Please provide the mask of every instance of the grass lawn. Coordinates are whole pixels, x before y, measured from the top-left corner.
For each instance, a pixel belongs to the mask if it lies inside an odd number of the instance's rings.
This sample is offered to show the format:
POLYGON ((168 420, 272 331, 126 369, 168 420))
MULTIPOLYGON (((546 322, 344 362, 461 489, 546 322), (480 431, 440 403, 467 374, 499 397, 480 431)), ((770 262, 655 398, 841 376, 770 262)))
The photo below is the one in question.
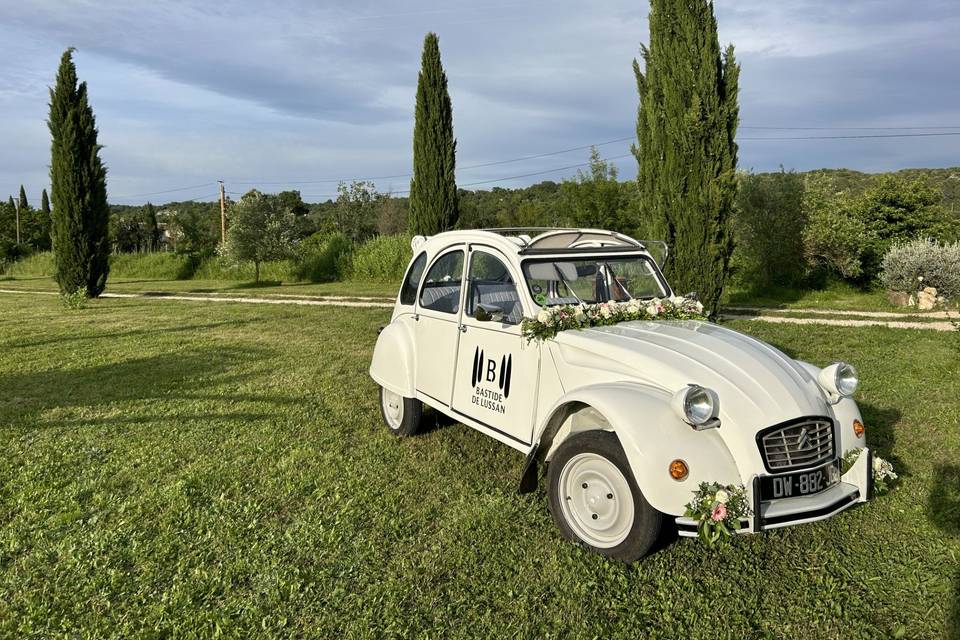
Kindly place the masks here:
POLYGON ((902 471, 904 481, 891 493, 825 522, 739 539, 712 550, 693 540, 665 540, 662 550, 631 567, 604 560, 562 540, 551 522, 543 493, 515 496, 522 456, 463 425, 443 426, 413 439, 397 441, 381 425, 375 387, 365 374, 378 328, 390 310, 104 299, 79 312, 62 311, 54 297, 7 294, 0 301, 0 637, 445 637, 960 638, 960 335, 901 330, 731 323, 803 358, 822 364, 841 358, 858 364, 862 377, 861 403, 872 443, 902 471))
MULTIPOLYGON (((250 282, 215 280, 171 280, 120 278, 111 277, 106 292, 117 293, 151 293, 155 292, 178 293, 217 293, 236 296, 284 295, 301 296, 336 295, 395 298, 398 287, 396 283, 390 284, 359 282, 340 282, 320 283, 298 282, 265 282, 258 285, 250 282)), ((0 276, 0 289, 18 289, 38 291, 57 291, 55 280, 47 276, 0 276)))

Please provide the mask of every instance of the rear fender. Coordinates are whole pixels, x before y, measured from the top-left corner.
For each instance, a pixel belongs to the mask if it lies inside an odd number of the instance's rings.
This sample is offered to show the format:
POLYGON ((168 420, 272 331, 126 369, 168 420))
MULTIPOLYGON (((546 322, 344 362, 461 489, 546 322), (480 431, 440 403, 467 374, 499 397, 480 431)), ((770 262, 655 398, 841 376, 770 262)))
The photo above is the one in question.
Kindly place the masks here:
POLYGON ((659 511, 672 515, 681 515, 700 482, 718 482, 724 484, 743 484, 733 459, 717 430, 696 431, 680 419, 670 406, 671 394, 664 390, 632 382, 617 382, 586 386, 566 394, 550 411, 540 428, 535 442, 548 461, 561 442, 573 433, 589 429, 611 430, 618 436, 638 485, 648 502, 659 511), (677 459, 683 460, 689 468, 689 475, 681 481, 674 480, 669 474, 670 463, 677 459))

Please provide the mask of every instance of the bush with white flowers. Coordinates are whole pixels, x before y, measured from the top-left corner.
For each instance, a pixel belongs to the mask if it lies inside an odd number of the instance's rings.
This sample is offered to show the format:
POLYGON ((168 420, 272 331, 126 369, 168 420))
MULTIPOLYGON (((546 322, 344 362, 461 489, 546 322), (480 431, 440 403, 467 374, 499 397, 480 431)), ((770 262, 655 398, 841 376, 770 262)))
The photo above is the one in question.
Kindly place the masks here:
POLYGON ((698 300, 674 296, 669 298, 656 298, 648 300, 633 299, 625 302, 612 301, 594 304, 564 305, 545 307, 533 318, 524 318, 521 327, 523 337, 529 342, 546 340, 554 337, 561 331, 572 329, 582 329, 597 326, 607 326, 627 321, 640 320, 706 320, 703 310, 703 306, 698 300))

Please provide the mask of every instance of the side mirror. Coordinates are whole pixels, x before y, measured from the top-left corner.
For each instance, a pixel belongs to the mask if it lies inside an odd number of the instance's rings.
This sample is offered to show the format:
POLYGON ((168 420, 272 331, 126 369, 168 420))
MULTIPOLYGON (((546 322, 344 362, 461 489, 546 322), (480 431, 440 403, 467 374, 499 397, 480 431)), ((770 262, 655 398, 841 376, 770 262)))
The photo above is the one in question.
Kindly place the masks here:
POLYGON ((477 305, 475 310, 474 317, 477 321, 486 322, 492 321, 499 322, 503 321, 504 314, 503 309, 497 306, 489 304, 482 303, 477 305))

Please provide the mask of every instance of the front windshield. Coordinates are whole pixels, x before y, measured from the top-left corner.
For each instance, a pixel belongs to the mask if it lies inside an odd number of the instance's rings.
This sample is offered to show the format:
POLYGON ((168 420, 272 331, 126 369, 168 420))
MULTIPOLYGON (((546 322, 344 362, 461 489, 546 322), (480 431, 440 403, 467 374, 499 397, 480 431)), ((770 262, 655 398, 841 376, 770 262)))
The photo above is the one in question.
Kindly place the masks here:
POLYGON ((646 256, 597 256, 572 259, 561 259, 533 260, 524 262, 523 269, 527 285, 534 300, 541 306, 618 301, 666 296, 665 284, 652 260, 646 256))

